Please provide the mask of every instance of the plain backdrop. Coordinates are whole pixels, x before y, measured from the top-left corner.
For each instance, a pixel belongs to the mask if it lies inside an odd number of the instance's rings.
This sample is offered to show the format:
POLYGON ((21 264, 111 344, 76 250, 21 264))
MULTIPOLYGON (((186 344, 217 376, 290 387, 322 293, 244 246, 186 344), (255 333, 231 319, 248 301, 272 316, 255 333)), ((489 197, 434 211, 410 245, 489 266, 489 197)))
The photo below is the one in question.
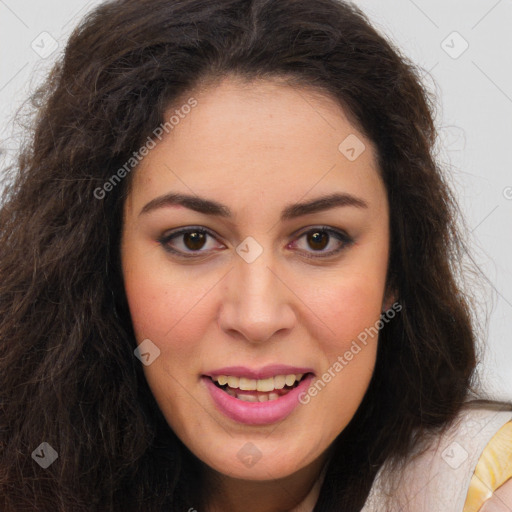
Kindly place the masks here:
MULTIPOLYGON (((482 287, 473 284, 474 290, 488 306, 488 327, 482 339, 486 351, 478 370, 485 391, 497 398, 512 399, 512 30, 512 0, 360 0, 355 2, 369 17, 373 24, 399 47, 403 54, 421 67, 424 82, 438 97, 436 119, 439 132, 439 159, 449 175, 469 227, 469 239, 473 256, 483 273, 482 287)), ((2 169, 15 156, 17 140, 13 131, 13 119, 16 111, 29 96, 62 51, 70 32, 84 15, 100 2, 79 0, 0 0, 0 148, 2 152, 2 169)))

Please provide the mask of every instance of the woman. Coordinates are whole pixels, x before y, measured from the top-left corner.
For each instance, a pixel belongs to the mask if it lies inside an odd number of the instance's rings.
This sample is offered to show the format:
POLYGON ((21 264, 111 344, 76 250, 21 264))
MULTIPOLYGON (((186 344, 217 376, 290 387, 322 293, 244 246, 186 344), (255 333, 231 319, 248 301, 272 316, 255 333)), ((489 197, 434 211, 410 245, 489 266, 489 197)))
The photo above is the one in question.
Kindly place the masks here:
POLYGON ((457 284, 462 243, 455 227, 455 205, 431 153, 435 137, 430 101, 413 67, 374 30, 356 7, 333 0, 276 1, 130 0, 105 3, 90 14, 72 35, 63 58, 47 81, 33 139, 19 159, 19 172, 8 190, 1 212, 0 308, 2 435, 0 485, 2 510, 244 511, 439 510, 485 507, 511 486, 504 457, 497 458, 499 473, 489 492, 486 478, 495 477, 482 457, 509 440, 512 412, 507 406, 469 405, 476 361, 469 302, 457 284))

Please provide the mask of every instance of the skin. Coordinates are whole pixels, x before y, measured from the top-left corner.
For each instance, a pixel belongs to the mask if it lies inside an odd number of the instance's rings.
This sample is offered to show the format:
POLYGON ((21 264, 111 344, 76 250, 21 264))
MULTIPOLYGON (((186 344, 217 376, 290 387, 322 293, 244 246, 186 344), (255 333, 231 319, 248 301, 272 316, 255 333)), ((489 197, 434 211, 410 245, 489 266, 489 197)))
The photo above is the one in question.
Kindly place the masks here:
MULTIPOLYGON (((205 465, 206 478, 213 486, 207 510, 273 512, 290 510, 305 498, 325 464, 329 447, 354 415, 368 387, 376 360, 377 336, 372 339, 307 405, 299 405, 286 419, 270 425, 252 426, 235 422, 217 410, 201 378, 205 372, 231 365, 259 368, 271 364, 313 367, 317 379, 343 355, 362 331, 378 322, 381 312, 393 302, 385 287, 389 252, 389 215, 386 191, 377 168, 375 146, 360 133, 333 99, 307 88, 294 88, 276 80, 245 83, 231 77, 193 93, 199 104, 144 158, 132 179, 131 190, 125 203, 121 255, 127 297, 138 344, 148 337, 160 350, 160 356, 143 369, 150 387, 170 427, 205 465), (181 257, 168 253, 158 239, 176 229, 189 226, 209 228, 216 236, 207 238, 200 257, 181 257), (171 204, 141 214, 145 204, 169 192, 189 194, 215 200, 232 210, 232 217, 223 218, 171 204), (366 203, 366 207, 339 206, 281 221, 281 211, 292 203, 309 201, 335 192, 353 195, 366 203), (324 226, 349 234, 352 243, 339 242, 332 235, 326 247, 309 244, 306 232, 324 226), (351 162, 337 148, 349 134, 355 134, 367 147, 361 155, 351 162), (235 250, 250 235, 264 249, 260 257, 248 264, 235 250), (259 462, 247 468, 236 455, 247 442, 253 443, 262 455, 259 462), (317 255, 341 248, 339 253, 323 258, 317 255)), ((182 235, 169 242, 174 249, 192 254, 182 235)))
POLYGON ((480 512, 510 512, 512 509, 512 479, 509 479, 497 489, 489 500, 485 502, 483 506, 481 507, 480 512))

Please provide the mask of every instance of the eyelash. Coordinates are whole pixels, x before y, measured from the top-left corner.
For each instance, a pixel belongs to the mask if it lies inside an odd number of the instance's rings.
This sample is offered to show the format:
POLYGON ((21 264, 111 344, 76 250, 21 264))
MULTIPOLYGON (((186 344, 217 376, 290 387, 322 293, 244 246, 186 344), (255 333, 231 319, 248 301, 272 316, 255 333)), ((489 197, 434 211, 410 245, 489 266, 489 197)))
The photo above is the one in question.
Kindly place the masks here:
MULTIPOLYGON (((299 233, 292 243, 306 235, 317 232, 323 232, 329 235, 328 245, 333 237, 343 244, 338 248, 325 253, 318 251, 313 251, 313 254, 307 252, 301 251, 304 257, 318 259, 331 257, 349 247, 355 241, 344 232, 325 226, 313 227, 299 233)), ((193 233, 207 234, 216 240, 216 235, 206 228, 198 226, 188 226, 190 227, 181 228, 165 235, 159 238, 158 241, 165 251, 182 258, 198 258, 203 256, 207 251, 200 250, 187 252, 179 251, 173 248, 168 244, 174 239, 179 238, 182 234, 193 233)))

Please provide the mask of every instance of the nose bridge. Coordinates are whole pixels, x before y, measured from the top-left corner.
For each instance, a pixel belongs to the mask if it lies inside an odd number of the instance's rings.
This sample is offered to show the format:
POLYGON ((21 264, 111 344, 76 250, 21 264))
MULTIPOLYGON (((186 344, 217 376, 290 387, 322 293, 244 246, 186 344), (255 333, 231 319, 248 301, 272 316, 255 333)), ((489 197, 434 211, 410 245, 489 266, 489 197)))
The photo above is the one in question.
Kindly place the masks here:
POLYGON ((274 275, 270 270, 270 262, 262 258, 260 261, 256 261, 250 264, 239 264, 239 271, 238 275, 240 290, 240 304, 250 313, 255 316, 259 309, 261 315, 265 313, 272 305, 277 298, 278 291, 276 288, 276 279, 274 275))
POLYGON ((291 328, 295 320, 295 315, 290 299, 290 295, 271 269, 275 266, 271 252, 264 251, 257 259, 249 263, 242 258, 237 258, 234 268, 227 277, 228 281, 220 315, 220 326, 223 330, 232 334, 236 332, 247 340, 253 342, 265 341, 281 330, 291 328))

